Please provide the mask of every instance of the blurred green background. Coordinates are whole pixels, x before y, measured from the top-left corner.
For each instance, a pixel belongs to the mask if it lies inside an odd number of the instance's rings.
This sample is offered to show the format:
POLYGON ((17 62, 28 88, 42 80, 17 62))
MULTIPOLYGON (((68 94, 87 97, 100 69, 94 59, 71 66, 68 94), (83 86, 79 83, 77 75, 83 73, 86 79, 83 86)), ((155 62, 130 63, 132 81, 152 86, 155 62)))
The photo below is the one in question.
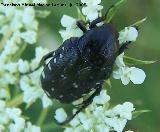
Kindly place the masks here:
MULTIPOLYGON (((133 120, 129 122, 126 129, 132 130, 136 132, 160 132, 160 69, 159 71, 160 65, 158 61, 157 63, 138 67, 141 68, 145 71, 147 76, 145 82, 141 85, 134 85, 131 83, 125 87, 120 80, 111 79, 112 84, 112 88, 108 88, 108 92, 111 97, 111 104, 117 104, 122 103, 126 101, 130 101, 134 103, 136 110, 147 109, 151 110, 151 113, 146 113, 133 120)), ((118 30, 120 30, 129 25, 147 16, 147 21, 140 26, 140 34, 137 41, 132 45, 131 44, 128 51, 127 49, 126 55, 140 59, 149 60, 159 60, 160 56, 160 0, 128 0, 127 4, 120 8, 120 9, 114 18, 113 22, 116 26, 118 30)), ((73 5, 73 7, 56 7, 44 8, 51 11, 50 16, 45 19, 40 20, 40 30, 38 38, 38 44, 40 44, 44 47, 51 49, 49 50, 56 49, 61 43, 62 45, 62 40, 58 31, 63 28, 60 23, 60 20, 63 14, 66 14, 75 17, 77 17, 76 9, 73 5)), ((52 123, 42 130, 46 132, 52 131, 57 132, 62 130, 57 126, 53 126, 53 113, 52 109, 48 115, 48 122, 52 123), (49 130, 50 127, 55 129, 49 130)), ((104 7, 103 13, 110 5, 114 4, 118 0, 103 0, 102 4, 104 7)), ((68 3, 70 2, 75 3, 80 1, 73 0, 67 1, 63 0, 59 1, 55 0, 52 2, 59 3, 68 3)), ((37 111, 37 106, 32 106, 32 111, 37 111)), ((55 103, 55 108, 58 107, 55 103)), ((37 114, 35 117, 39 115, 37 114)))

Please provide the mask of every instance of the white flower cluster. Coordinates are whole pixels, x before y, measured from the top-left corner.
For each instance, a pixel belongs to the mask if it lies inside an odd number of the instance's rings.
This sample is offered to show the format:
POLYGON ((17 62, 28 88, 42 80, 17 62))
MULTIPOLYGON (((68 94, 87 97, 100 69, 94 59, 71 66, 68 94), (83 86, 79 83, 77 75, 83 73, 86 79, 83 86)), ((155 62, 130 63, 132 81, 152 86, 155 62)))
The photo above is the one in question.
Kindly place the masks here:
MULTIPOLYGON (((75 18, 65 15, 63 15, 61 19, 61 25, 67 29, 63 30, 60 30, 59 32, 63 40, 64 41, 72 37, 81 37, 83 34, 83 32, 77 27, 76 22, 77 20, 75 18)), ((103 8, 103 6, 99 5, 101 2, 101 0, 81 0, 82 3, 86 3, 87 6, 82 8, 82 12, 86 17, 87 20, 92 21, 96 19, 100 14, 101 16, 100 12, 103 8)))
MULTIPOLYGON (((34 102, 39 98, 42 100, 43 106, 45 108, 46 108, 51 105, 52 105, 52 101, 48 98, 42 89, 40 83, 40 75, 42 71, 42 69, 40 69, 33 73, 28 75, 27 77, 26 75, 21 77, 20 80, 20 87, 22 90, 24 94, 24 96, 23 101, 28 104, 30 104, 34 102)), ((35 57, 32 61, 31 59, 31 63, 29 63, 26 61, 29 65, 27 65, 27 67, 31 67, 32 70, 36 68, 37 66, 38 68, 38 65, 41 59, 44 55, 48 53, 48 50, 46 49, 41 48, 43 47, 37 47, 35 53, 35 57)), ((26 67, 25 69, 25 64, 21 64, 25 71, 26 67)))
MULTIPOLYGON (((130 80, 135 84, 142 84, 144 81, 146 76, 144 71, 138 68, 134 67, 130 67, 126 66, 123 60, 124 53, 123 53, 117 57, 115 62, 118 68, 118 70, 114 71, 113 72, 113 78, 117 79, 121 79, 122 83, 125 85, 127 85, 130 81, 130 80)), ((133 27, 127 27, 119 33, 119 40, 120 44, 130 41, 132 42, 136 41, 136 40, 138 36, 138 31, 133 27)))
MULTIPOLYGON (((5 105, 12 99, 12 93, 10 93, 11 89, 15 88, 17 90, 12 90, 20 94, 23 94, 23 100, 16 100, 22 103, 23 102, 27 103, 28 106, 33 103, 39 98, 41 99, 43 104, 43 109, 53 104, 51 101, 45 94, 42 89, 40 85, 40 74, 42 69, 38 70, 33 74, 24 75, 20 75, 20 73, 25 73, 31 70, 34 70, 38 65, 41 59, 47 52, 49 51, 40 47, 35 48, 35 58, 31 60, 31 62, 22 59, 21 56, 22 53, 25 49, 27 45, 35 44, 37 40, 38 25, 38 21, 36 19, 36 10, 32 7, 26 7, 4 6, 0 3, 0 35, 2 36, 0 42, 0 82, 0 131, 6 131, 6 129, 11 130, 14 132, 18 132, 24 130, 25 132, 40 131, 40 128, 32 125, 30 122, 26 122, 24 117, 23 119, 21 115, 21 110, 18 108, 7 108, 5 105)), ((24 2, 29 3, 34 1, 26 0, 0 0, 0 2, 9 3, 17 3, 24 2)), ((45 0, 41 1, 46 2, 45 0)))
MULTIPOLYGON (((1 85, 0 92, 0 98, 9 98, 9 96, 8 92, 6 88, 8 84, 16 84, 20 79, 20 86, 24 93, 24 99, 23 97, 24 102, 28 103, 29 104, 34 102, 38 97, 42 99, 43 105, 45 108, 52 104, 48 97, 47 97, 41 89, 40 86, 39 78, 41 70, 38 71, 34 74, 24 76, 21 78, 19 78, 19 73, 25 73, 36 68, 38 65, 42 56, 46 54, 49 51, 40 47, 36 48, 36 57, 30 63, 27 61, 18 58, 20 57, 15 55, 19 54, 23 50, 23 46, 25 48, 26 44, 33 44, 36 42, 36 38, 38 29, 38 22, 35 18, 35 11, 33 7, 23 7, 19 8, 12 6, 6 6, 0 5, 0 34, 2 34, 3 38, 1 42, 4 43, 4 48, 1 53, 0 56, 0 67, 1 65, 0 74, 0 87, 1 85), (19 60, 17 61, 14 60, 19 60)), ((5 1, 6 3, 15 2, 19 2, 21 1, 14 0, 12 1, 5 1)), ((25 1, 28 2, 30 1, 25 1)))
MULTIPOLYGON (((0 67, 1 65, 0 74, 0 84, 1 86, 0 91, 4 91, 1 93, 5 94, 0 96, 1 98, 8 97, 7 93, 5 88, 6 88, 8 84, 14 84, 16 83, 18 79, 16 75, 14 75, 18 72, 22 72, 22 65, 27 65, 27 62, 21 60, 20 59, 18 63, 13 60, 18 59, 15 54, 19 54, 25 45, 24 43, 32 44, 36 42, 36 34, 38 27, 38 23, 35 19, 35 10, 31 7, 22 8, 18 8, 10 6, 3 6, 1 3, 0 8, 0 32, 3 36, 2 41, 1 39, 1 44, 2 47, 3 46, 3 51, 1 47, 2 53, 1 51, 0 58, 0 67), (23 28, 23 33, 22 31, 23 28)), ((17 2, 15 1, 7 1, 7 0, 3 2, 9 3, 12 2, 17 2)), ((25 70, 29 70, 27 66, 25 70)))
POLYGON ((1 100, 0 101, 0 118, 1 116, 0 121, 0 132, 6 131, 15 132, 21 132, 23 130, 25 132, 39 132, 41 131, 39 127, 31 124, 31 122, 24 121, 26 120, 22 117, 21 113, 22 113, 20 109, 18 108, 11 108, 7 107, 5 101, 1 100))
POLYGON ((83 33, 77 26, 76 23, 76 19, 73 18, 69 16, 65 15, 64 14, 61 20, 61 25, 67 29, 65 30, 60 30, 59 33, 60 33, 62 38, 63 38, 63 42, 64 41, 72 37, 80 37, 84 34, 83 33))
POLYGON ((134 42, 135 42, 138 36, 138 32, 136 28, 134 27, 125 27, 125 29, 121 31, 120 30, 118 41, 119 39, 119 43, 121 44, 129 41, 134 42))
MULTIPOLYGON (((77 115, 69 124, 70 125, 65 128, 64 132, 83 132, 81 131, 90 132, 95 132, 93 131, 100 132, 107 132, 111 131, 122 132, 127 122, 127 121, 132 119, 132 113, 135 109, 133 106, 133 104, 129 102, 126 102, 120 105, 118 105, 112 108, 109 108, 109 104, 110 96, 108 95, 106 90, 102 90, 99 96, 96 96, 93 101, 91 105, 85 109, 85 112, 82 112, 77 115)), ((66 115, 65 111, 61 109, 57 110, 55 117, 57 120, 61 122, 65 120, 66 119, 66 115)), ((74 109, 74 111, 73 114, 75 111, 74 109)))
POLYGON ((92 21, 96 19, 96 17, 97 19, 100 14, 100 12, 103 8, 103 6, 99 5, 101 2, 101 0, 81 0, 82 3, 86 3, 87 6, 82 8, 82 12, 86 17, 87 20, 92 21))

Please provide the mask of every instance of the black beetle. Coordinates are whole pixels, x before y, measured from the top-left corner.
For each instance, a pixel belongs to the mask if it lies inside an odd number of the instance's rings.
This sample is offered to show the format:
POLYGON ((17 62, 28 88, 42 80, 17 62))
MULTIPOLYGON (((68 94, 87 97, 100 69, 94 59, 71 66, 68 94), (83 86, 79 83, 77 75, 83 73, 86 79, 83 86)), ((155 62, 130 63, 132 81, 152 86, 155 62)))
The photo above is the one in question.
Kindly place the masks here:
POLYGON ((102 85, 105 80, 111 76, 113 65, 117 56, 123 52, 127 47, 130 42, 125 43, 120 48, 119 45, 118 38, 119 34, 111 23, 106 23, 99 27, 95 25, 105 20, 109 11, 112 8, 109 8, 105 16, 97 18, 97 19, 91 22, 89 26, 89 30, 87 30, 85 26, 80 22, 82 21, 77 21, 77 26, 84 32, 83 36, 79 38, 77 37, 73 37, 65 41, 62 46, 61 46, 55 51, 51 52, 44 56, 40 62, 39 66, 35 70, 39 69, 43 65, 45 66, 41 75, 41 81, 42 87, 44 91, 48 97, 57 99, 62 103, 71 103, 87 94, 93 90, 95 91, 88 99, 83 102, 80 109, 73 115, 64 122, 59 124, 63 124, 67 123, 77 115, 80 111, 88 106, 92 102, 94 97, 99 94, 102 88, 102 85), (48 64, 44 65, 44 61, 51 58, 48 64))

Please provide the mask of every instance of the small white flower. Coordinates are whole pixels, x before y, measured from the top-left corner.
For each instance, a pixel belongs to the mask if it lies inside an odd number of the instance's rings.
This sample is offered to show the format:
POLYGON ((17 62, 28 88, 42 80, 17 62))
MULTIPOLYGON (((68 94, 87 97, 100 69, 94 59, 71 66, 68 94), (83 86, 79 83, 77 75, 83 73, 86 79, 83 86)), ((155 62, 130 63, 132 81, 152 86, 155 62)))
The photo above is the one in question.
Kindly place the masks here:
POLYGON ((37 33, 34 31, 29 31, 25 32, 22 32, 21 34, 21 38, 23 38, 25 42, 29 43, 30 44, 34 44, 36 41, 37 33))
POLYGON ((126 102, 121 105, 118 105, 113 108, 113 112, 116 114, 120 115, 120 117, 125 119, 130 120, 132 119, 132 113, 135 109, 133 106, 133 104, 129 102, 126 102))
POLYGON ((107 95, 106 90, 103 90, 101 91, 99 96, 95 96, 93 101, 98 104, 105 104, 110 100, 110 96, 107 95))
POLYGON ((87 118, 86 114, 85 114, 82 112, 81 111, 78 115, 78 117, 80 121, 81 122, 85 122, 83 121, 87 120, 87 118))
POLYGON ((119 38, 118 39, 120 44, 130 41, 132 42, 136 41, 136 40, 138 36, 138 32, 136 28, 134 27, 125 27, 125 29, 119 32, 119 38))
POLYGON ((110 128, 104 124, 101 124, 96 126, 96 131, 99 132, 109 132, 110 128))
POLYGON ((125 65, 124 61, 123 60, 124 52, 118 56, 115 61, 116 65, 119 67, 124 67, 125 65))
POLYGON ((93 111, 94 118, 95 116, 97 119, 97 123, 99 118, 101 121, 105 116, 104 112, 105 114, 105 110, 103 106, 98 106, 100 107, 96 107, 93 111))
MULTIPOLYGON (((113 131, 122 132, 127 122, 127 120, 130 120, 132 116, 132 111, 134 110, 133 106, 134 105, 129 102, 127 102, 121 105, 118 105, 111 109, 109 109, 108 105, 105 104, 109 102, 108 101, 109 97, 105 103, 95 104, 94 100, 90 106, 86 108, 84 112, 80 112, 70 123, 69 126, 66 127, 65 132, 79 132, 83 131, 92 132, 96 131, 99 132, 106 132, 113 131)), ((103 100, 103 96, 108 97, 106 90, 103 90, 101 94, 98 96, 102 96, 102 100, 103 100)), ((73 113, 74 115, 75 111, 75 109, 73 113)))
POLYGON ((79 125, 80 123, 79 119, 75 117, 73 120, 71 120, 69 124, 73 127, 75 127, 79 125))
POLYGON ((76 28, 77 27, 76 24, 76 19, 74 19, 74 18, 67 15, 63 15, 61 19, 61 24, 63 27, 70 28, 76 28))
POLYGON ((125 119, 120 119, 116 117, 111 118, 107 118, 106 116, 105 121, 105 123, 115 130, 115 131, 120 132, 122 132, 127 122, 127 120, 125 119))
MULTIPOLYGON (((8 91, 6 89, 0 88, 0 99, 5 98, 3 99, 8 99, 9 97, 8 91)), ((1 103, 0 105, 1 107, 1 103)), ((0 109, 1 109, 1 108, 0 107, 0 109)))
POLYGON ((63 38, 63 42, 64 41, 71 38, 72 37, 80 37, 84 34, 83 33, 79 28, 74 29, 66 28, 66 30, 60 30, 59 32, 62 38, 63 38))
POLYGON ((146 76, 145 72, 141 69, 137 68, 134 67, 132 71, 131 72, 130 78, 133 83, 136 84, 142 84, 144 81, 146 77, 146 76))
POLYGON ((21 58, 18 62, 18 68, 19 72, 24 73, 28 72, 29 70, 29 63, 27 61, 23 61, 21 58))
POLYGON ((84 130, 89 131, 93 128, 93 124, 94 120, 90 118, 90 119, 83 120, 82 125, 84 129, 84 130))
POLYGON ((64 122, 67 118, 67 115, 63 108, 60 108, 56 110, 55 115, 56 116, 54 116, 56 120, 60 123, 64 122))
POLYGON ((22 19, 23 23, 28 25, 29 24, 30 24, 33 25, 31 24, 33 20, 34 21, 35 16, 35 12, 34 8, 30 7, 25 7, 27 8, 24 8, 23 18, 22 19))
POLYGON ((97 17, 98 19, 99 11, 103 9, 103 6, 99 5, 101 2, 101 0, 81 0, 82 3, 86 3, 87 6, 82 8, 82 12, 85 16, 86 15, 87 20, 93 21, 93 19, 94 21, 97 17))
POLYGON ((16 76, 15 76, 12 74, 6 73, 5 75, 4 73, 2 80, 3 80, 3 84, 14 84, 17 80, 16 76))
POLYGON ((127 85, 130 81, 130 80, 135 84, 142 84, 144 81, 146 76, 144 71, 138 68, 132 67, 128 68, 130 67, 124 66, 126 67, 122 67, 117 70, 118 71, 113 71, 113 78, 117 79, 121 79, 122 83, 125 85, 127 85))
POLYGON ((23 118, 19 117, 15 119, 14 120, 14 125, 12 122, 9 126, 10 131, 15 132, 22 132, 20 131, 24 130, 25 124, 25 120, 23 118))
POLYGON ((5 52, 6 55, 11 55, 16 53, 19 48, 11 38, 10 41, 9 39, 4 47, 4 51, 2 52, 5 52))
POLYGON ((22 20, 23 12, 20 10, 15 10, 15 13, 13 18, 11 19, 13 19, 10 24, 10 28, 14 31, 18 31, 19 30, 23 27, 22 20))
POLYGON ((9 118, 14 120, 18 118, 16 117, 19 117, 21 114, 21 110, 17 108, 7 108, 6 111, 7 115, 8 113, 9 118))
POLYGON ((81 37, 83 34, 83 32, 77 27, 76 22, 77 20, 69 16, 65 15, 64 14, 61 20, 61 25, 67 29, 65 30, 60 30, 59 33, 60 33, 62 38, 63 38, 63 42, 64 41, 72 37, 81 37))

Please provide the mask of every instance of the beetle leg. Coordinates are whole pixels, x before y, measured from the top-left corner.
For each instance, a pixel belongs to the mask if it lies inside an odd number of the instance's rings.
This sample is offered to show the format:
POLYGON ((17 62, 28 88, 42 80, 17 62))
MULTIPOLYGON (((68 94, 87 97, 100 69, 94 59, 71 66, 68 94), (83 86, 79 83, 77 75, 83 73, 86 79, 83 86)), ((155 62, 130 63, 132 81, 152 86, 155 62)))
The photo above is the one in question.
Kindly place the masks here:
POLYGON ((85 26, 81 21, 77 21, 76 24, 83 32, 84 34, 87 30, 85 26))
POLYGON ((43 56, 42 59, 41 59, 39 64, 37 68, 31 71, 25 73, 21 73, 21 75, 24 75, 29 74, 37 70, 43 65, 45 65, 45 63, 44 62, 48 59, 52 57, 53 57, 53 55, 54 51, 53 51, 51 52, 50 52, 43 56))
POLYGON ((63 122, 62 123, 58 123, 56 120, 56 123, 60 125, 64 125, 68 123, 77 115, 84 109, 90 105, 92 103, 95 96, 99 95, 102 89, 102 84, 100 84, 96 85, 96 89, 95 87, 96 90, 87 100, 83 101, 81 108, 78 108, 80 109, 76 111, 75 114, 74 114, 63 122))
POLYGON ((128 44, 132 43, 130 42, 132 41, 129 41, 123 44, 122 45, 119 49, 119 55, 125 51, 125 49, 128 49, 128 44))
POLYGON ((89 28, 92 29, 90 28, 95 28, 96 26, 96 24, 101 23, 99 22, 105 21, 109 12, 114 6, 115 5, 113 5, 109 7, 104 16, 98 18, 91 22, 89 28))

